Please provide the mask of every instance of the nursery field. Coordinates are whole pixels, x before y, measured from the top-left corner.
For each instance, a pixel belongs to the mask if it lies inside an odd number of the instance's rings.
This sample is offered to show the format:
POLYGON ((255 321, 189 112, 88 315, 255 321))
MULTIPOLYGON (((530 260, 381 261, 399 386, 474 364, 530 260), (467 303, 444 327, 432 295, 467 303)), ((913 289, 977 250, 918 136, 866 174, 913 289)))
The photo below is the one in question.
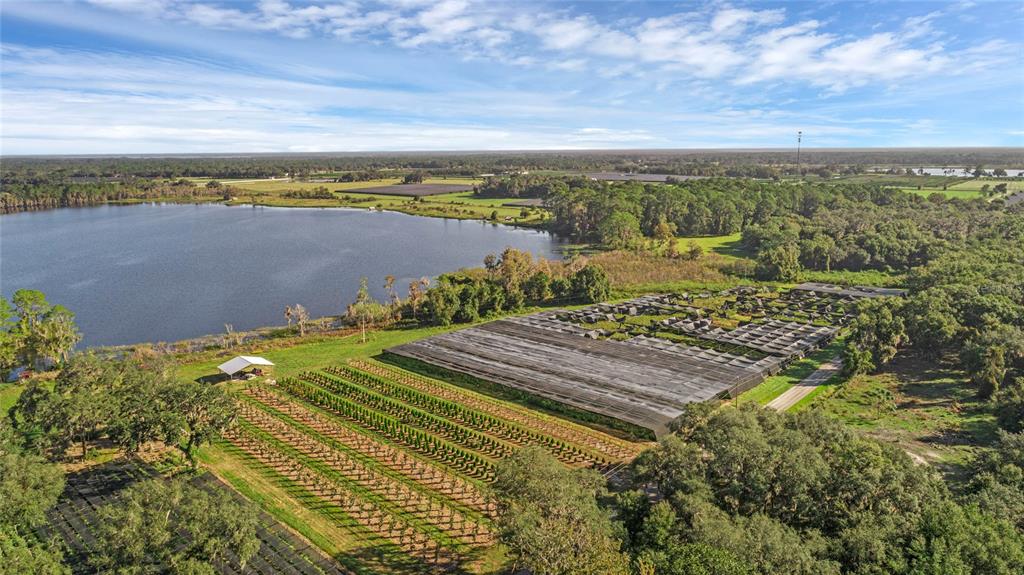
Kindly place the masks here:
POLYGON ((234 430, 205 454, 204 462, 218 475, 357 573, 400 573, 445 570, 488 571, 501 563, 501 550, 494 545, 496 504, 489 498, 487 484, 492 481, 496 462, 524 445, 540 446, 568 466, 591 467, 609 473, 636 456, 645 444, 626 441, 574 423, 379 362, 360 359, 279 379, 276 384, 257 383, 238 390, 241 420, 234 430))

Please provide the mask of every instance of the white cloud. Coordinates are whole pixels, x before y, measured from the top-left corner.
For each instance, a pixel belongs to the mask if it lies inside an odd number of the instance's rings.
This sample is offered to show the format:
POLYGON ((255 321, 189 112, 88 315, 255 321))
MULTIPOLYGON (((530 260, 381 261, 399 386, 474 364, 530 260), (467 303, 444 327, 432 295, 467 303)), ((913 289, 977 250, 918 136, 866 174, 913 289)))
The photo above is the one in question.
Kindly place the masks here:
POLYGON ((624 63, 680 78, 723 78, 738 84, 804 82, 834 93, 874 83, 891 84, 945 70, 973 70, 992 65, 996 58, 969 46, 953 52, 937 42, 943 36, 935 25, 948 12, 962 12, 962 7, 949 6, 944 9, 906 17, 898 29, 854 36, 825 31, 825 25, 815 19, 788 19, 785 8, 760 10, 723 4, 633 21, 603 22, 574 8, 551 10, 523 10, 521 5, 468 0, 392 0, 384 2, 291 2, 283 0, 264 0, 253 7, 199 0, 91 0, 94 4, 116 10, 180 21, 211 28, 272 32, 299 39, 319 32, 349 41, 366 39, 391 42, 403 48, 446 47, 472 59, 484 57, 517 66, 544 64, 545 68, 580 73, 587 67, 569 64, 592 58, 605 61, 596 68, 603 70, 621 70, 624 63))
POLYGON ((717 12, 710 22, 711 31, 717 34, 734 34, 742 32, 749 24, 760 26, 773 25, 784 21, 784 10, 770 10, 756 11, 745 9, 726 8, 717 12))

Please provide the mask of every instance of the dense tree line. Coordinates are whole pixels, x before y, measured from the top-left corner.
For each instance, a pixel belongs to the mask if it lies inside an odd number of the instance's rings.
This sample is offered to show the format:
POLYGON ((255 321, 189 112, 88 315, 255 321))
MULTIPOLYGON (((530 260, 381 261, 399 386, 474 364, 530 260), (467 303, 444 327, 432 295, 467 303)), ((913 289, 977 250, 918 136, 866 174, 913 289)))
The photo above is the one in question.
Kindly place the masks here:
MULTIPOLYGON (((781 172, 797 173, 794 150, 743 151, 739 150, 591 150, 584 151, 352 153, 210 155, 188 156, 19 157, 5 158, 1 177, 5 185, 10 175, 33 176, 56 174, 61 177, 90 178, 116 178, 132 176, 146 178, 208 177, 221 178, 252 178, 290 175, 299 177, 340 172, 392 173, 396 171, 421 170, 437 175, 463 176, 545 170, 584 171, 611 171, 689 175, 767 177, 781 172)), ((856 171, 875 166, 948 166, 960 168, 982 166, 1020 167, 1020 150, 1009 148, 945 149, 891 150, 847 150, 805 149, 801 155, 804 172, 825 167, 834 173, 856 171)))
POLYGON ((802 269, 829 271, 834 269, 904 271, 927 263, 946 251, 965 245, 972 239, 994 232, 1007 217, 1000 204, 976 200, 950 200, 940 197, 925 198, 898 190, 872 185, 769 182, 740 179, 689 180, 675 185, 591 182, 574 186, 545 183, 550 192, 544 201, 553 214, 552 230, 575 239, 594 242, 613 247, 625 247, 644 238, 659 238, 668 232, 684 236, 725 235, 742 232, 743 245, 758 259, 757 273, 762 279, 794 281, 802 269))
POLYGON ((556 270, 545 260, 535 261, 530 253, 508 247, 500 256, 490 255, 485 258, 483 273, 467 272, 441 275, 434 286, 424 290, 422 282, 415 282, 410 288, 410 296, 407 303, 413 316, 423 322, 438 325, 472 322, 484 317, 522 310, 524 306, 558 302, 594 303, 606 300, 610 294, 610 283, 606 274, 600 267, 581 260, 556 270))
POLYGON ((65 457, 73 447, 80 459, 85 459, 89 444, 100 439, 109 439, 127 455, 134 455, 149 442, 159 441, 178 448, 195 468, 194 451, 232 425, 236 417, 236 404, 220 387, 193 382, 182 382, 173 374, 173 367, 161 358, 135 358, 117 361, 86 353, 74 356, 62 368, 51 385, 38 380, 31 381, 7 414, 10 422, 28 437, 32 448, 55 459, 65 457))
POLYGON ((596 472, 564 469, 539 450, 527 450, 499 464, 495 488, 502 502, 501 538, 519 565, 538 575, 618 573, 688 575, 939 573, 1014 574, 1024 561, 1024 537, 1019 529, 1024 498, 1022 436, 1005 433, 993 453, 977 463, 980 472, 967 496, 956 498, 932 469, 914 464, 899 448, 861 436, 838 422, 812 412, 781 414, 755 406, 717 408, 695 404, 674 423, 675 431, 632 463, 632 488, 610 497, 596 472))
POLYGON ((113 181, 73 181, 54 174, 25 177, 4 173, 0 196, 0 213, 10 213, 33 210, 93 205, 106 202, 130 199, 223 197, 225 190, 223 186, 198 186, 186 179, 167 182, 132 178, 113 181))
POLYGON ((901 347, 933 359, 951 359, 963 369, 981 397, 994 400, 1000 424, 1009 431, 1020 432, 1024 421, 1024 259, 1024 213, 1008 215, 996 225, 986 227, 978 236, 956 249, 950 249, 925 264, 910 270, 907 281, 910 292, 906 299, 861 303, 845 353, 849 370, 867 373, 892 359, 901 347))

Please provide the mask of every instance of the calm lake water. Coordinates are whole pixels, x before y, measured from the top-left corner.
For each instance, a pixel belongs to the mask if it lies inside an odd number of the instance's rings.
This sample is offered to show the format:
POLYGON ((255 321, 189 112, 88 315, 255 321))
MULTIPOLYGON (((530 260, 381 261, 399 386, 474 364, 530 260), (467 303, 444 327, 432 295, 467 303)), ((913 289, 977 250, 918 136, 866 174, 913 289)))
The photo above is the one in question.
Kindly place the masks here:
POLYGON ((315 317, 340 314, 354 298, 361 276, 368 276, 374 296, 384 298, 384 276, 392 274, 403 297, 411 280, 481 264, 484 256, 509 246, 529 251, 539 257, 560 258, 560 244, 549 234, 480 222, 418 217, 398 213, 343 209, 272 208, 247 206, 151 204, 60 209, 0 216, 0 290, 6 298, 21 287, 42 290, 51 302, 62 304, 75 312, 84 338, 79 347, 154 341, 170 341, 223 332, 226 323, 238 330, 285 323, 284 306, 300 303, 315 317))

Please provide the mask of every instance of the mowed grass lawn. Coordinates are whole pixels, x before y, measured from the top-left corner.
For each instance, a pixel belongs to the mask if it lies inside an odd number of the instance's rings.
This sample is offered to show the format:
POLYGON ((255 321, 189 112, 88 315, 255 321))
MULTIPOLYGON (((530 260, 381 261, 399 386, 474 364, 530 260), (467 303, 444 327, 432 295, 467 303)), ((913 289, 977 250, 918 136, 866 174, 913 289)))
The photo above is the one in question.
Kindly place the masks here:
POLYGON ((243 350, 224 351, 198 360, 185 363, 179 367, 179 376, 190 381, 218 373, 217 366, 232 357, 242 354, 262 356, 274 363, 273 374, 278 377, 287 377, 296 375, 303 371, 341 363, 351 358, 367 358, 378 354, 384 349, 425 337, 465 326, 459 325, 445 328, 433 327, 368 331, 364 343, 358 333, 342 337, 312 338, 309 343, 301 343, 288 347, 275 347, 271 340, 262 346, 258 343, 243 350))
POLYGON ((750 254, 743 249, 741 241, 741 233, 738 232, 734 234, 718 236, 707 236, 681 237, 677 239, 677 249, 684 254, 692 241, 702 248, 705 253, 714 253, 729 259, 749 258, 750 254))

